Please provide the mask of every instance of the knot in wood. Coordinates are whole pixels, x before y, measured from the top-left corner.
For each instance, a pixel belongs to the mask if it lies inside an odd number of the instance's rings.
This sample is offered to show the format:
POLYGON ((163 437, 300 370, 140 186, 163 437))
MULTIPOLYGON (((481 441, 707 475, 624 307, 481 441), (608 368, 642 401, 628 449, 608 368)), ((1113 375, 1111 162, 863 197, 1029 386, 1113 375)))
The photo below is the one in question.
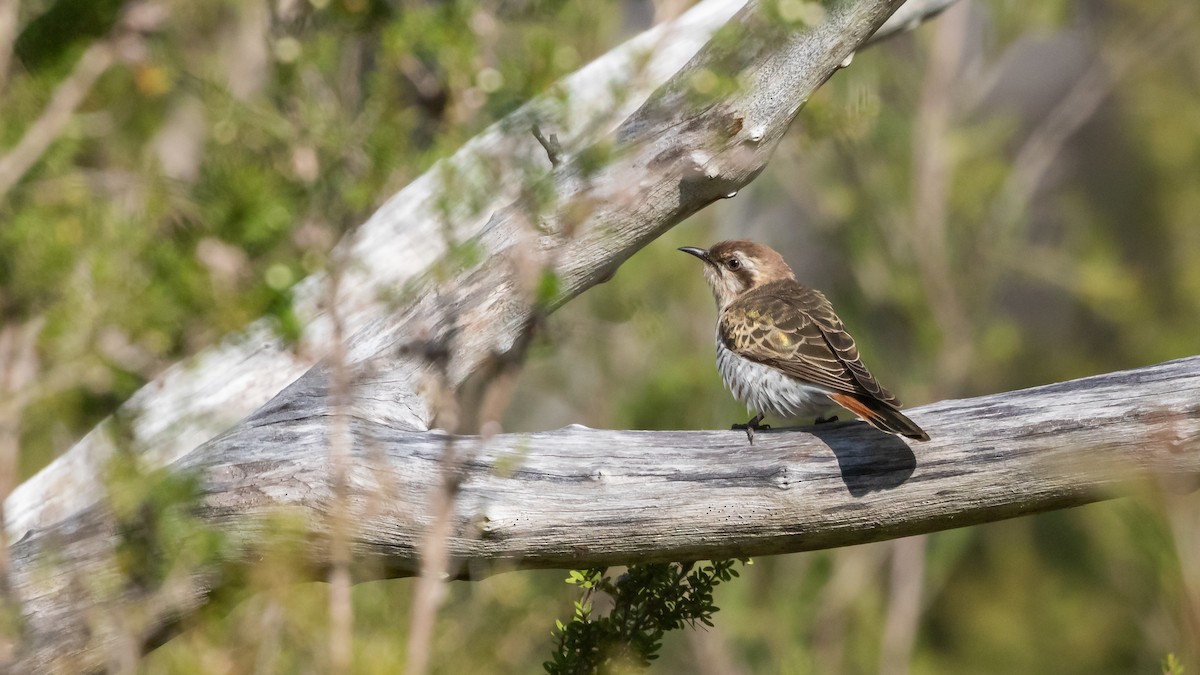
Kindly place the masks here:
POLYGON ((500 525, 485 513, 476 513, 470 520, 471 528, 475 530, 478 534, 479 538, 491 540, 499 538, 500 525))
POLYGON ((786 466, 780 466, 773 472, 771 480, 775 487, 779 489, 793 489, 799 481, 793 474, 793 472, 786 466))
POLYGON ((712 158, 707 152, 700 150, 696 150, 691 153, 689 158, 691 162, 690 170, 694 173, 705 173, 707 169, 708 164, 712 158))
POLYGON ((729 117, 728 123, 726 124, 725 129, 728 135, 728 138, 732 138, 742 131, 744 124, 744 115, 739 112, 734 112, 729 117))

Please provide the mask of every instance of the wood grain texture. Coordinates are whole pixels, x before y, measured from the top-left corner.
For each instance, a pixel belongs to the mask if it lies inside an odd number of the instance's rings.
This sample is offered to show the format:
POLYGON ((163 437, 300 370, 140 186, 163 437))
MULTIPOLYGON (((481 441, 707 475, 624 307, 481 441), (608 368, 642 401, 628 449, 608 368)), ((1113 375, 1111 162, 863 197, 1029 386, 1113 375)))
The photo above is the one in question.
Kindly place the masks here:
MULTIPOLYGON (((773 554, 854 544, 996 520, 1118 496, 1126 486, 1153 476, 1200 475, 1200 356, 1152 366, 996 395, 940 402, 907 411, 932 435, 930 442, 914 443, 877 431, 861 421, 761 432, 751 446, 741 431, 618 431, 572 427, 540 433, 499 435, 489 439, 398 431, 355 420, 354 488, 361 504, 383 489, 386 495, 378 512, 362 519, 357 553, 397 576, 415 570, 415 545, 424 524, 426 491, 437 482, 445 444, 453 442, 460 460, 453 554, 466 564, 463 575, 495 568, 567 567, 773 554)), ((303 509, 311 523, 322 522, 327 500, 322 419, 267 422, 215 441, 189 465, 204 472, 207 517, 232 525, 282 506, 303 509)))
MULTIPOLYGON (((910 443, 857 422, 759 433, 752 447, 740 431, 613 431, 573 427, 541 433, 499 435, 489 439, 401 431, 358 418, 351 422, 354 450, 350 479, 357 526, 355 552, 366 578, 408 576, 418 568, 417 550, 428 521, 428 496, 441 479, 443 452, 454 443, 458 489, 450 548, 461 578, 478 578, 497 571, 767 555, 862 543, 992 521, 1114 497, 1140 481, 1165 479, 1192 490, 1200 473, 1200 356, 1153 366, 997 395, 936 403, 908 411, 932 436, 930 443, 910 443)), ((298 517, 319 535, 308 555, 315 571, 328 563, 319 540, 331 503, 327 459, 328 416, 295 412, 249 423, 205 445, 172 468, 202 476, 203 497, 196 517, 243 544, 236 555, 249 558, 264 535, 265 516, 286 512, 298 517)), ((24 601, 30 637, 23 665, 95 668, 98 648, 114 638, 116 627, 95 623, 97 579, 117 583, 110 556, 118 535, 106 508, 97 505, 47 530, 32 532, 12 547, 15 590, 24 601)), ((147 616, 144 640, 151 641, 172 618, 201 605, 222 577, 214 570, 182 578, 147 616)))

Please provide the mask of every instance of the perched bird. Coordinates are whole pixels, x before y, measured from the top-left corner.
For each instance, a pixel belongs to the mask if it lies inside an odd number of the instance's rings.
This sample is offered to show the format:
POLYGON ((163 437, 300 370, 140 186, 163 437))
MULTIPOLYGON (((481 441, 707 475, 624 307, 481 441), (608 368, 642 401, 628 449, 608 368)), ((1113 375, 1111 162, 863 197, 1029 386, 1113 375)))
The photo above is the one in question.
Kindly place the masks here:
POLYGON ((862 363, 855 343, 823 294, 799 283, 781 255, 769 247, 750 241, 723 241, 706 250, 689 246, 678 249, 703 260, 705 276, 714 294, 718 310, 716 337, 717 364, 727 389, 756 414, 747 423, 734 425, 734 429, 745 429, 752 444, 755 430, 771 428, 761 423, 766 414, 781 417, 813 416, 817 423, 837 420, 819 418, 837 406, 842 406, 883 431, 923 441, 930 437, 899 410, 900 402, 877 381, 862 363))

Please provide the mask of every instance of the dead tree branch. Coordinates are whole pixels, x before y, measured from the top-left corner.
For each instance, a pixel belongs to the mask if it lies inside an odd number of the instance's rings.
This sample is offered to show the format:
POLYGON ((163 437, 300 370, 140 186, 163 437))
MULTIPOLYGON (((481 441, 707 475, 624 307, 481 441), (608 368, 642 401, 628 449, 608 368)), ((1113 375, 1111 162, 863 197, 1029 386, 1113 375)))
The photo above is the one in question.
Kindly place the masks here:
MULTIPOLYGON (((737 431, 651 432, 598 430, 576 427, 542 433, 453 438, 463 454, 455 510, 446 543, 459 578, 480 578, 496 571, 550 567, 581 568, 638 562, 758 556, 864 543, 992 521, 1116 497, 1141 480, 1182 477, 1190 490, 1200 469, 1200 357, 1014 392, 932 404, 910 412, 934 440, 913 446, 858 422, 767 432, 751 447, 737 431)), ((241 555, 251 557, 269 516, 285 511, 301 515, 314 531, 322 531, 336 502, 327 474, 329 424, 322 409, 310 409, 259 419, 201 447, 175 469, 201 474, 204 494, 196 514, 211 526, 247 543, 241 555)), ((106 562, 116 536, 105 506, 92 507, 48 531, 35 531, 13 546, 14 581, 24 600, 30 636, 23 673, 63 664, 95 664, 90 652, 103 635, 80 635, 81 614, 93 604, 61 587, 64 579, 111 575, 106 562), (43 566, 56 559, 55 575, 43 566)), ((349 478, 352 495, 370 495, 389 481, 400 486, 397 497, 359 523, 355 559, 386 577, 417 574, 421 539, 432 513, 428 486, 442 479, 445 434, 406 431, 368 420, 354 420, 349 478)), ((199 574, 171 610, 179 613, 201 604, 221 576, 199 574)), ((317 570, 329 565, 328 552, 315 551, 312 562, 317 570)))

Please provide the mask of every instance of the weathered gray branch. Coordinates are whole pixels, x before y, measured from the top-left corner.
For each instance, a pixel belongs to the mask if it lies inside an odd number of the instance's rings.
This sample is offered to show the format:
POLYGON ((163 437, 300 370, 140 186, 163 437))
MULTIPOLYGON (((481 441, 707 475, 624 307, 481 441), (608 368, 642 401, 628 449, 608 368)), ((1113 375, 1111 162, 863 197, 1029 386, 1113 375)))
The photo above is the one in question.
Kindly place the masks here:
MULTIPOLYGON (((351 487, 359 513, 355 557, 377 575, 408 576, 418 568, 418 545, 428 522, 430 487, 438 484, 446 443, 455 443, 459 486, 450 547, 461 577, 480 577, 497 570, 766 555, 860 543, 963 526, 1112 498, 1137 481, 1183 477, 1189 490, 1200 473, 1200 357, 1009 393, 925 405, 909 413, 934 439, 913 445, 858 422, 762 433, 751 447, 739 431, 638 432, 571 428, 541 433, 451 438, 439 433, 402 431, 366 420, 354 420, 351 487)), ((175 468, 202 475, 204 495, 196 517, 247 544, 241 555, 254 555, 253 543, 264 540, 264 517, 290 510, 319 532, 334 501, 326 467, 328 418, 295 411, 266 418, 208 443, 175 468)), ((16 585, 25 602, 33 640, 25 664, 80 667, 95 664, 95 642, 105 639, 104 625, 94 626, 91 644, 79 633, 80 605, 95 606, 70 580, 112 577, 103 563, 116 538, 107 509, 97 505, 49 531, 34 532, 13 547, 16 585), (56 558, 60 573, 49 575, 37 564, 56 558)), ((180 612, 200 603, 219 576, 197 576, 158 611, 180 612)), ((316 569, 328 563, 326 552, 311 553, 316 569)))
MULTIPOLYGON (((452 553, 465 564, 461 575, 516 568, 565 567, 774 554, 848 545, 986 522, 1115 497, 1128 485, 1155 476, 1200 476, 1200 356, 1196 356, 1144 368, 971 399, 945 401, 913 409, 910 415, 931 434, 931 442, 913 444, 857 421, 766 432, 751 445, 735 431, 616 431, 573 427, 541 433, 503 434, 489 439, 397 430, 356 419, 354 489, 363 499, 397 485, 396 495, 361 522, 357 553, 401 577, 415 572, 417 540, 424 527, 426 487, 436 485, 444 446, 453 439, 461 460, 452 553)), ((228 531, 253 527, 254 517, 285 506, 307 511, 306 521, 319 525, 331 499, 323 458, 327 452, 325 420, 282 417, 215 441, 183 466, 205 472, 206 514, 228 531)))

